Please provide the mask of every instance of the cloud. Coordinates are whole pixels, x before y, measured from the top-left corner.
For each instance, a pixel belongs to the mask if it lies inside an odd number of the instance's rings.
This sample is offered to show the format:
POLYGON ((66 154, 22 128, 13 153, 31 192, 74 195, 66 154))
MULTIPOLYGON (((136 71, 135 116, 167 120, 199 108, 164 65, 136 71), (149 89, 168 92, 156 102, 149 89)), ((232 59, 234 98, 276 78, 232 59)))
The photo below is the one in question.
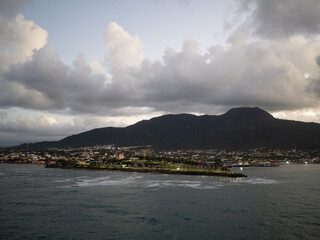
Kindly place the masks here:
POLYGON ((320 2, 317 0, 307 0, 303 1, 299 0, 267 0, 269 1, 261 0, 240 0, 240 9, 248 15, 247 21, 250 22, 254 32, 257 36, 264 38, 286 38, 297 34, 301 34, 306 36, 319 35, 320 29, 320 2))
POLYGON ((271 110, 301 109, 318 105, 313 93, 319 89, 312 79, 318 79, 319 71, 318 65, 320 49, 319 40, 312 36, 316 34, 319 16, 312 13, 318 9, 315 1, 308 0, 308 4, 315 7, 311 9, 296 1, 271 1, 267 3, 259 0, 240 0, 241 11, 245 14, 244 22, 235 28, 225 44, 211 46, 204 52, 199 52, 199 43, 191 38, 185 41, 180 51, 169 48, 165 50, 161 59, 150 61, 143 57, 143 41, 136 35, 130 34, 114 21, 106 25, 104 37, 107 53, 104 61, 95 60, 88 63, 84 55, 80 53, 71 66, 64 64, 57 53, 47 43, 47 32, 31 21, 26 20, 19 14, 11 18, 1 17, 0 34, 1 63, 0 80, 1 85, 0 104, 3 108, 16 107, 38 110, 44 110, 71 115, 91 114, 105 116, 125 116, 140 115, 152 112, 186 112, 213 113, 219 109, 245 105, 262 107, 271 110), (300 12, 293 19, 285 7, 300 12), (310 21, 304 20, 306 13, 311 10, 310 21), (271 14, 282 15, 273 18, 271 14), (275 24, 274 19, 280 22, 275 24))
MULTIPOLYGON (((7 107, 14 106, 33 109, 46 109, 51 111, 69 114, 80 114, 85 113, 115 116, 123 115, 127 116, 155 112, 189 112, 212 113, 218 108, 247 105, 252 106, 259 106, 270 110, 299 109, 317 104, 308 90, 310 86, 310 79, 305 79, 305 74, 311 75, 318 74, 318 67, 314 60, 320 51, 318 41, 306 39, 296 36, 286 40, 260 40, 250 41, 249 33, 242 33, 242 38, 230 36, 230 45, 215 45, 211 47, 204 53, 199 53, 198 42, 190 39, 185 41, 181 51, 167 48, 159 61, 151 61, 142 58, 142 41, 137 37, 133 37, 116 23, 109 23, 106 28, 106 45, 108 49, 108 63, 111 70, 110 78, 103 70, 101 61, 97 61, 95 66, 87 62, 83 54, 78 55, 72 66, 65 65, 54 51, 47 45, 39 50, 35 50, 31 60, 10 66, 9 71, 3 74, 4 79, 2 84, 5 90, 0 95, 0 104, 7 107)), ((236 30, 233 34, 240 34, 236 30)))
POLYGON ((225 43, 211 46, 202 53, 199 49, 200 43, 190 38, 184 42, 181 50, 166 48, 161 58, 152 62, 143 56, 144 43, 137 35, 129 33, 121 26, 113 21, 105 26, 104 41, 107 49, 105 59, 98 59, 88 62, 83 54, 79 53, 71 65, 66 65, 47 42, 48 32, 16 12, 19 6, 19 1, 2 1, 0 5, 8 9, 8 15, 2 14, 0 18, 0 108, 9 110, 0 112, 0 139, 17 143, 44 140, 55 140, 68 135, 98 127, 110 125, 125 125, 135 121, 127 122, 123 119, 141 120, 142 116, 153 116, 166 113, 177 113, 184 112, 214 114, 223 112, 231 107, 244 106, 258 106, 277 113, 281 117, 300 119, 316 121, 319 117, 320 83, 319 79, 320 53, 319 35, 320 25, 319 2, 311 0, 304 1, 292 0, 275 1, 251 0, 239 0, 243 22, 235 25, 225 43), (9 113, 13 107, 30 111, 24 116, 12 117, 9 113), (46 112, 36 117, 30 117, 32 110, 46 112), (55 117, 58 114, 70 117, 68 121, 62 121, 55 117))
POLYGON ((59 122, 53 117, 44 115, 35 117, 19 115, 15 117, 0 118, 0 146, 7 146, 19 144, 25 142, 44 141, 60 139, 66 136, 65 134, 69 135, 74 133, 77 129, 75 125, 68 123, 63 123, 59 122))
POLYGON ((317 55, 316 62, 317 64, 320 68, 320 54, 318 57, 317 55))
MULTIPOLYGON (((41 93, 41 98, 34 100, 33 109, 41 109, 43 107, 49 110, 61 110, 69 108, 73 108, 75 111, 83 105, 90 104, 90 101, 94 102, 95 98, 99 95, 99 91, 103 89, 106 78, 103 74, 95 74, 87 63, 83 55, 79 54, 72 67, 66 65, 62 63, 58 55, 48 46, 47 46, 35 52, 32 61, 29 61, 23 64, 18 64, 11 66, 9 71, 5 74, 7 84, 14 84, 21 85, 30 91, 35 91, 41 93)), ((13 99, 11 103, 13 106, 28 107, 26 102, 19 105, 15 105, 13 99)), ((29 95, 30 99, 34 99, 34 97, 29 95)), ((14 95, 16 99, 19 95, 14 95)), ((6 91, 10 92, 11 88, 6 91)), ((2 102, 3 106, 6 102, 2 102)), ((6 105, 10 106, 10 102, 6 105)))
POLYGON ((1 1, 1 6, 8 11, 8 14, 2 14, 2 9, 0 12, 0 81, 1 88, 0 99, 0 106, 4 107, 11 106, 21 106, 31 108, 45 109, 48 105, 52 104, 51 101, 44 96, 43 92, 28 87, 23 83, 8 81, 5 75, 10 67, 25 63, 32 60, 33 55, 35 51, 40 49, 46 45, 48 33, 43 29, 35 24, 33 21, 25 20, 21 14, 15 14, 16 9, 20 3, 20 1, 1 1))
POLYGON ((119 115, 117 114, 126 115, 141 112, 140 106, 135 106, 137 97, 134 93, 137 91, 133 83, 135 80, 131 73, 130 69, 125 71, 111 79, 104 74, 93 71, 91 66, 87 63, 84 55, 79 54, 75 60, 72 66, 68 66, 63 63, 55 52, 47 44, 47 46, 35 52, 32 60, 22 64, 12 65, 9 70, 4 76, 3 87, 5 91, 0 94, 0 104, 7 107, 14 106, 38 110, 43 109, 71 114, 89 113, 96 114, 119 115), (23 87, 20 92, 18 87, 23 87), (132 109, 128 110, 129 105, 132 109))
POLYGON ((320 122, 320 113, 319 109, 309 108, 305 108, 307 109, 296 110, 290 111, 286 111, 274 112, 272 115, 277 118, 282 119, 286 119, 299 121, 312 122, 320 122))
POLYGON ((1 0, 0 3, 0 15, 7 17, 11 17, 15 15, 19 10, 20 6, 29 2, 29 0, 1 0))
POLYGON ((295 91, 291 92, 305 99, 309 98, 305 104, 293 107, 298 109, 318 106, 320 95, 320 76, 318 67, 320 63, 319 55, 320 51, 320 2, 316 0, 298 1, 300 0, 284 0, 280 1, 276 0, 265 1, 261 0, 239 0, 239 12, 244 13, 244 20, 237 30, 242 29, 246 30, 251 38, 266 42, 283 60, 282 62, 289 60, 298 72, 299 71, 305 78, 305 80, 301 79, 300 81, 303 85, 303 91, 299 94, 295 91))
MULTIPOLYGON (((308 81, 304 78, 303 73, 294 62, 295 56, 290 57, 286 53, 287 50, 282 50, 281 46, 273 46, 265 42, 257 41, 259 42, 246 43, 238 45, 226 47, 220 46, 214 46, 210 48, 208 53, 203 55, 199 54, 196 49, 195 44, 186 43, 181 52, 167 51, 163 58, 163 64, 159 62, 155 63, 144 64, 141 69, 137 78, 145 80, 142 86, 145 91, 147 100, 150 105, 160 109, 169 111, 174 109, 174 102, 178 108, 182 105, 187 105, 190 111, 197 111, 198 106, 203 104, 202 108, 210 111, 210 107, 214 106, 234 106, 249 105, 265 107, 267 109, 298 108, 313 103, 305 91, 308 85, 308 81)), ((304 56, 304 60, 309 60, 309 56, 304 56)))
POLYGON ((44 96, 44 93, 38 91, 33 89, 29 89, 24 85, 19 83, 7 81, 1 82, 0 105, 2 107, 8 107, 17 106, 25 108, 34 109, 40 109, 44 110, 53 105, 54 105, 54 102, 44 96))
POLYGON ((95 59, 90 61, 89 65, 92 71, 97 74, 102 74, 106 75, 107 74, 106 71, 105 66, 104 68, 103 64, 100 59, 95 59))
POLYGON ((7 118, 7 112, 5 111, 0 111, 0 119, 2 120, 6 118, 7 118))
POLYGON ((140 40, 138 36, 132 36, 128 33, 120 26, 116 22, 112 22, 107 24, 105 28, 105 33, 104 38, 105 44, 108 50, 107 60, 110 64, 110 66, 112 73, 122 71, 129 67, 138 67, 143 59, 143 53, 142 48, 143 44, 141 40, 140 40))
MULTIPOLYGON (((134 123, 142 118, 132 117, 110 117, 88 116, 83 115, 74 117, 68 117, 57 114, 53 115, 38 111, 22 110, 22 111, 16 108, 9 111, 0 111, 0 146, 4 146, 17 145, 23 143, 29 143, 43 141, 54 141, 59 140, 67 136, 90 130, 94 128, 110 126, 121 127, 134 123)), ((146 115, 149 117, 153 117, 155 115, 146 115)))
POLYGON ((319 74, 317 78, 311 78, 311 82, 310 82, 308 90, 310 91, 308 92, 315 94, 315 96, 319 102, 320 100, 320 69, 319 71, 320 63, 320 56, 317 56, 315 60, 316 64, 317 62, 319 74))
POLYGON ((23 63, 31 59, 34 51, 40 49, 46 45, 48 33, 43 29, 35 24, 33 21, 25 20, 21 14, 17 14, 12 18, 7 18, 0 16, 0 69, 0 73, 8 70, 8 67, 13 64, 23 63))

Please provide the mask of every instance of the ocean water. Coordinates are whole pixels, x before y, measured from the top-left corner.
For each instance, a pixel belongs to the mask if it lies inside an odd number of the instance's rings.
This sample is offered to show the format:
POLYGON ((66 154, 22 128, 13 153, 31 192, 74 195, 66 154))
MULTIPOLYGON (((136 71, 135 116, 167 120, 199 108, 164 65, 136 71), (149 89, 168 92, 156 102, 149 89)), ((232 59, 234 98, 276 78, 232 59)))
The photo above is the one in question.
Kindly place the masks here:
POLYGON ((191 176, 80 170, 50 169, 35 165, 0 164, 0 239, 167 239, 320 239, 320 165, 284 165, 273 168, 249 168, 242 171, 250 177, 239 179, 209 176, 191 176))

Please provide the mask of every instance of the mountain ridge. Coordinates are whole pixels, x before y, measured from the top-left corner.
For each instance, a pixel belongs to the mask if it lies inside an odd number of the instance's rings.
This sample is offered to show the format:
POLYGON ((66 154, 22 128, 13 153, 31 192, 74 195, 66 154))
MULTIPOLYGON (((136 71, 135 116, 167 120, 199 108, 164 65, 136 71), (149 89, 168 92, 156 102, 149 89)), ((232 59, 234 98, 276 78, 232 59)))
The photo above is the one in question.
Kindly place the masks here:
POLYGON ((168 114, 141 121, 129 126, 120 128, 112 127, 99 128, 76 134, 69 136, 58 141, 29 144, 30 149, 57 147, 59 148, 68 147, 77 147, 114 144, 120 146, 130 146, 151 145, 156 148, 166 149, 187 148, 209 149, 210 148, 233 149, 247 149, 260 147, 285 149, 283 148, 320 149, 320 124, 278 119, 274 118, 271 114, 257 107, 242 107, 240 108, 233 108, 221 115, 204 115, 198 116, 191 114, 168 114))

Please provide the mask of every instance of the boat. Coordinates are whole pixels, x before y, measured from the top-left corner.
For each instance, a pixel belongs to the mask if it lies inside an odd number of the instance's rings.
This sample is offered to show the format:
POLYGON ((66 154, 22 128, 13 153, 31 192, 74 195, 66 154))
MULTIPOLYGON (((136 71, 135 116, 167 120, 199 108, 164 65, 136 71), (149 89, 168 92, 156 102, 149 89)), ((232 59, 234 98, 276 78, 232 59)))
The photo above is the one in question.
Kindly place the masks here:
POLYGON ((266 162, 259 162, 259 164, 254 166, 263 167, 277 167, 281 165, 278 163, 272 163, 268 161, 264 161, 266 162))

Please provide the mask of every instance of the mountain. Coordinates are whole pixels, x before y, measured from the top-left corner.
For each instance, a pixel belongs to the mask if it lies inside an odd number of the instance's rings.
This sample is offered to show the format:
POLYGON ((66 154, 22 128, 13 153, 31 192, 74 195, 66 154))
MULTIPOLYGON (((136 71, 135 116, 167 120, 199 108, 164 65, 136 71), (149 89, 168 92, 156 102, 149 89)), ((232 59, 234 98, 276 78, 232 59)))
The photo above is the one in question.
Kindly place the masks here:
POLYGON ((211 115, 196 116, 191 114, 165 115, 148 120, 144 120, 130 126, 122 128, 109 127, 96 129, 67 137, 59 141, 53 142, 41 142, 28 145, 30 149, 54 147, 74 147, 115 144, 121 146, 153 145, 154 147, 163 149, 192 148, 206 149, 211 148, 236 149, 246 149, 258 147, 274 148, 289 149, 287 148, 310 149, 320 149, 320 124, 277 119, 267 112, 257 107, 253 108, 243 107, 241 108, 234 108, 222 115, 217 116, 211 115))

